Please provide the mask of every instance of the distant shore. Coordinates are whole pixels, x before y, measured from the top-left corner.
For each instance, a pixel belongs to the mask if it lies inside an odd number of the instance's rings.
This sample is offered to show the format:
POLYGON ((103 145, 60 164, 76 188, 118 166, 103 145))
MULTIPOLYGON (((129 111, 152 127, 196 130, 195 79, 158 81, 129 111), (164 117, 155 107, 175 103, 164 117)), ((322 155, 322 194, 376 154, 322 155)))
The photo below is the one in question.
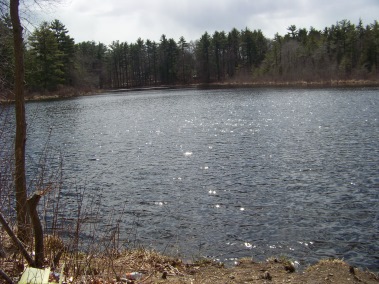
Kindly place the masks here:
MULTIPOLYGON (((63 99, 101 94, 108 92, 120 92, 143 91, 155 90, 176 89, 186 89, 190 88, 195 89, 216 89, 239 88, 313 88, 349 88, 372 87, 379 87, 379 80, 332 80, 328 81, 267 81, 245 82, 234 81, 202 83, 183 85, 144 86, 118 89, 104 89, 82 88, 66 87, 54 92, 26 92, 25 97, 25 101, 33 101, 52 100, 63 99)), ((9 95, 0 94, 0 103, 10 103, 14 102, 13 96, 9 95)))
POLYGON ((199 84, 198 87, 211 87, 253 87, 276 87, 280 88, 285 87, 316 88, 344 87, 379 87, 379 81, 365 80, 330 80, 328 81, 268 81, 246 82, 231 82, 219 83, 199 84))

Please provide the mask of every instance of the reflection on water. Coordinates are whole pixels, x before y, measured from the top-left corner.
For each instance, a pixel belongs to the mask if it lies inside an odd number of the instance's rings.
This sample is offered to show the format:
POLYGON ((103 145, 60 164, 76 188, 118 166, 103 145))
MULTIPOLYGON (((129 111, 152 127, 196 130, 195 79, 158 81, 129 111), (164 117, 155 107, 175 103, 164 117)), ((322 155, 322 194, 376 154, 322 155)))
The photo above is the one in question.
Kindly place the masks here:
POLYGON ((64 174, 67 181, 85 187, 88 192, 101 191, 102 208, 100 220, 110 220, 105 216, 121 214, 121 231, 137 230, 138 243, 185 256, 208 255, 222 260, 248 256, 260 259, 273 255, 285 254, 305 265, 322 257, 340 257, 355 265, 379 270, 379 211, 377 207, 379 196, 379 102, 377 90, 341 89, 321 90, 244 90, 211 90, 159 91, 119 94, 108 94, 63 101, 32 103, 27 106, 28 113, 33 115, 28 141, 29 162, 38 159, 51 129, 50 143, 55 150, 62 151, 64 174))

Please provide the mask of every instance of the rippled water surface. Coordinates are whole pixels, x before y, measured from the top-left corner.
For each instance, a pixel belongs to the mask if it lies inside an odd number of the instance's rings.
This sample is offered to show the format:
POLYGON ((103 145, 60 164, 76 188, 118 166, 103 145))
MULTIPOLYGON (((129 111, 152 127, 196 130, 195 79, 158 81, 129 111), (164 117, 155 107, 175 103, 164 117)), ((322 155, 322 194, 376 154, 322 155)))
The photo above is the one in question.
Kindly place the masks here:
POLYGON ((37 160, 48 138, 52 148, 62 152, 65 179, 88 192, 100 192, 102 205, 98 225, 100 229, 111 216, 121 216, 121 238, 133 239, 144 246, 189 257, 205 255, 214 257, 223 261, 246 256, 260 260, 273 255, 286 255, 305 266, 320 258, 331 257, 343 258, 354 265, 379 271, 379 94, 377 89, 330 89, 320 90, 235 89, 231 90, 168 90, 107 94, 62 101, 29 103, 26 108, 30 119, 28 145, 29 161, 37 160))

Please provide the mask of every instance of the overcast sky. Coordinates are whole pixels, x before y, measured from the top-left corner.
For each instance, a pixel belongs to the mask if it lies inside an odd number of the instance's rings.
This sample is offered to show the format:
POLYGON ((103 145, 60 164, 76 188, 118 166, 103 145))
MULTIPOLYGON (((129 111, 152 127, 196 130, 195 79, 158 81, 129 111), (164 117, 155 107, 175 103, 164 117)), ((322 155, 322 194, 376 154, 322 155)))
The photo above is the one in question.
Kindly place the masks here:
POLYGON ((240 30, 246 27, 252 30, 260 29, 266 37, 273 38, 275 33, 282 35, 287 33, 287 27, 293 24, 300 28, 306 28, 313 27, 320 30, 335 23, 340 20, 347 19, 356 25, 361 17, 364 25, 370 24, 379 19, 379 0, 62 0, 61 4, 45 8, 38 18, 39 22, 59 19, 69 31, 70 36, 74 38, 76 43, 83 41, 93 41, 108 44, 115 40, 134 42, 139 38, 159 41, 162 34, 177 41, 182 35, 188 41, 199 39, 205 31, 211 34, 216 30, 228 32, 234 27, 240 30))

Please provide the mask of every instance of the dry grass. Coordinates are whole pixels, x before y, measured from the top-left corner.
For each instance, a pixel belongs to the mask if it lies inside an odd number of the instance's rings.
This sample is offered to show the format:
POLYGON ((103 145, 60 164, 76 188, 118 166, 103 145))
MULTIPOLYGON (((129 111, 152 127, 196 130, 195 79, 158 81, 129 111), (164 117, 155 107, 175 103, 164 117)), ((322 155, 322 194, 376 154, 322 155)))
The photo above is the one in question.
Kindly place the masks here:
MULTIPOLYGON (((153 250, 140 248, 131 250, 125 250, 121 252, 110 252, 99 254, 89 254, 66 252, 62 257, 60 265, 55 271, 59 271, 65 262, 65 278, 68 283, 91 283, 95 284, 106 283, 143 283, 147 284, 158 283, 166 284, 191 283, 288 283, 296 284, 305 283, 338 283, 342 284, 359 283, 379 283, 379 277, 374 273, 357 269, 339 259, 325 259, 310 267, 303 272, 294 272, 286 267, 292 262, 286 257, 271 258, 264 262, 255 262, 250 258, 241 258, 234 267, 226 267, 209 259, 200 259, 192 263, 185 263, 179 259, 163 255, 153 250), (126 280, 125 274, 132 272, 143 272, 143 277, 138 280, 126 280)), ((7 273, 11 273, 16 284, 21 273, 19 261, 8 259, 0 259, 0 267, 7 267, 7 273)), ((60 246, 60 240, 50 238, 49 243, 60 246)))

